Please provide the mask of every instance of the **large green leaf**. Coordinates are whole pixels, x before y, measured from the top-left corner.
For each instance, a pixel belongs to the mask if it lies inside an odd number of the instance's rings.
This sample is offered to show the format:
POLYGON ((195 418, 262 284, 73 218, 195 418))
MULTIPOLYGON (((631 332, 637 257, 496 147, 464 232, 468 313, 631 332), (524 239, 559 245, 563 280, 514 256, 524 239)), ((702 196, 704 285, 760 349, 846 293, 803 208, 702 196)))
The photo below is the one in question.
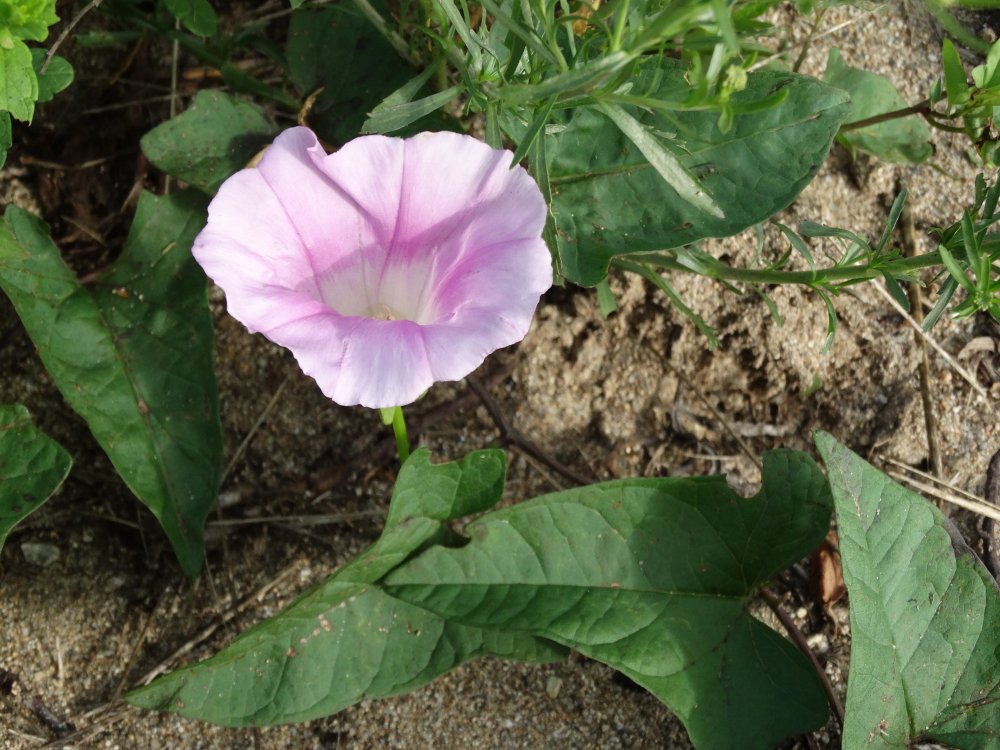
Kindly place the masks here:
POLYGON ((199 91, 190 107, 180 115, 161 124, 145 135, 141 141, 142 149, 151 162, 160 169, 210 194, 214 193, 225 179, 246 165, 251 158, 275 134, 275 127, 257 106, 217 90, 199 91))
POLYGON ((384 99, 410 80, 414 73, 369 21, 343 4, 319 9, 297 10, 292 15, 288 31, 287 56, 290 78, 304 97, 322 88, 306 116, 310 125, 323 139, 342 144, 358 135, 368 113, 384 99))
POLYGON ((901 748, 930 747, 932 742, 952 748, 989 750, 996 747, 1000 731, 1000 594, 995 581, 939 510, 918 495, 897 484, 825 433, 815 438, 826 465, 835 502, 844 575, 850 597, 852 650, 843 741, 844 748, 901 748))
MULTIPOLYGON (((678 158, 679 165, 697 179, 723 216, 680 197, 613 121, 595 109, 584 107, 555 112, 554 123, 565 128, 546 137, 562 274, 575 283, 595 285, 605 277, 609 262, 615 255, 672 248, 708 237, 732 235, 786 207, 809 182, 827 154, 833 138, 848 109, 846 93, 810 78, 782 72, 764 71, 749 74, 747 88, 732 97, 731 104, 739 112, 727 133, 719 132, 717 112, 672 110, 632 111, 633 116, 678 158)), ((633 91, 661 102, 682 102, 689 91, 681 64, 666 60, 643 65, 633 78, 633 91)))
POLYGON ((827 533, 832 507, 826 481, 808 455, 775 451, 765 459, 763 488, 749 501, 736 495, 721 478, 622 480, 554 494, 489 514, 469 526, 470 544, 456 549, 433 547, 386 576, 387 593, 453 621, 550 639, 615 667, 656 694, 682 718, 698 748, 770 749, 782 738, 820 726, 828 714, 817 678, 804 657, 792 645, 745 611, 754 589, 812 549, 827 533))
POLYGON ((72 463, 71 457, 61 446, 35 427, 27 409, 20 405, 0 406, 0 548, 15 525, 45 502, 59 487, 67 475, 72 463))
POLYGON ((38 82, 33 68, 31 51, 21 40, 12 37, 4 30, 0 28, 0 111, 8 111, 13 118, 27 122, 31 120, 34 112, 34 103, 38 95, 38 82))
POLYGON ((0 287, 9 296, 48 371, 66 400, 84 419, 126 484, 160 520, 186 573, 193 576, 201 569, 203 525, 216 496, 220 473, 222 449, 214 371, 212 325, 207 306, 206 280, 190 256, 191 242, 205 221, 204 198, 193 191, 162 197, 143 194, 121 258, 90 288, 84 287, 64 263, 41 220, 14 206, 8 207, 0 231, 0 287))
POLYGON ((477 451, 456 464, 430 465, 426 449, 414 453, 400 471, 386 528, 380 540, 362 556, 298 599, 277 616, 250 629, 213 658, 172 673, 125 697, 136 706, 172 711, 224 725, 257 725, 301 721, 330 714, 366 698, 385 697, 418 687, 468 659, 486 653, 526 660, 545 661, 564 657, 564 649, 534 637, 448 622, 428 611, 388 595, 374 583, 425 543, 446 538, 445 523, 454 517, 491 508, 501 497, 505 467, 502 451, 477 451))
MULTIPOLYGON (((858 148, 885 160, 900 163, 919 163, 925 161, 934 152, 930 142, 930 128, 918 115, 913 115, 842 133, 837 139, 849 148, 858 148)), ((854 122, 878 115, 904 108, 908 105, 890 81, 883 76, 847 65, 835 47, 829 53, 824 80, 829 84, 850 93, 851 109, 849 121, 854 122)))

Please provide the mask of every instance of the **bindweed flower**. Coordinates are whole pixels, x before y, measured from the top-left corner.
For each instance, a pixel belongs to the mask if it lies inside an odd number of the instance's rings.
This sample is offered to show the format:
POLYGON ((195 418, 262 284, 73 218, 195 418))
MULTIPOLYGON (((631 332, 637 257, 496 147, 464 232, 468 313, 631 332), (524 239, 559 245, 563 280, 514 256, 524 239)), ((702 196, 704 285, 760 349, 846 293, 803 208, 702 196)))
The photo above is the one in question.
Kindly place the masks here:
POLYGON ((405 140, 380 136, 360 137, 329 156, 309 129, 297 126, 280 134, 257 165, 229 177, 210 205, 207 225, 195 241, 193 254, 209 276, 225 291, 229 313, 248 327, 292 351, 303 371, 315 379, 324 394, 339 404, 386 408, 413 402, 436 381, 456 381, 474 371, 492 351, 520 341, 527 333, 535 307, 552 280, 551 257, 541 237, 547 206, 534 180, 520 167, 510 169, 511 155, 470 137, 451 133, 422 134, 405 140))

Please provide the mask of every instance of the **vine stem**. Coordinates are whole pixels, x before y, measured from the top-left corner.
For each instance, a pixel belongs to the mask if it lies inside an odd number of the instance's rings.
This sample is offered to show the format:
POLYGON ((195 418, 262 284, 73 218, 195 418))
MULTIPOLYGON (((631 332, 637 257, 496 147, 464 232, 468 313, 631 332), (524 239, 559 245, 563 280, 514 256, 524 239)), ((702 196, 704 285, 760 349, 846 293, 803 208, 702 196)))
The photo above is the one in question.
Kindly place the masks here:
MULTIPOLYGON (((702 270, 696 270, 667 255, 656 253, 631 256, 638 262, 675 271, 694 273, 718 280, 737 281, 759 284, 777 284, 790 283, 811 286, 840 281, 859 281, 883 277, 884 272, 893 275, 905 275, 919 269, 941 265, 940 255, 936 251, 919 256, 905 258, 882 264, 877 267, 852 265, 817 269, 808 271, 785 271, 770 269, 752 269, 733 267, 720 262, 706 267, 702 270)), ((628 270, 629 261, 614 259, 612 265, 628 270)))
POLYGON ((930 101, 926 99, 913 105, 876 115, 843 125, 838 132, 842 133, 878 124, 883 122, 916 114, 926 116, 930 111, 930 101))
POLYGON ((407 460, 410 454, 409 444, 405 419, 402 408, 397 406, 394 410, 392 422, 399 460, 401 465, 407 460))

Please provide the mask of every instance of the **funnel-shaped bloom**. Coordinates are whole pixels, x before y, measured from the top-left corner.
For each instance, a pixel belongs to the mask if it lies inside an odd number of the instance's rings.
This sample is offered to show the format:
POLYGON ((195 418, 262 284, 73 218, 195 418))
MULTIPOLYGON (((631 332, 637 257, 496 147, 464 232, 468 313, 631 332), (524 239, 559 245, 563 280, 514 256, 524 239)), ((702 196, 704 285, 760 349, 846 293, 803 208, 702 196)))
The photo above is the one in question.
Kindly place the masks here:
POLYGON ((332 155, 326 154, 311 131, 300 126, 280 134, 255 168, 242 170, 224 183, 209 208, 208 224, 194 244, 194 257, 225 292, 229 312, 249 328, 292 351, 304 372, 314 378, 327 396, 339 404, 387 407, 410 404, 436 381, 459 380, 471 372, 493 351, 523 339, 540 296, 551 284, 551 259, 541 236, 547 208, 537 185, 521 167, 510 169, 511 153, 491 148, 472 137, 449 133, 424 134, 406 140, 372 135, 356 139, 332 155))

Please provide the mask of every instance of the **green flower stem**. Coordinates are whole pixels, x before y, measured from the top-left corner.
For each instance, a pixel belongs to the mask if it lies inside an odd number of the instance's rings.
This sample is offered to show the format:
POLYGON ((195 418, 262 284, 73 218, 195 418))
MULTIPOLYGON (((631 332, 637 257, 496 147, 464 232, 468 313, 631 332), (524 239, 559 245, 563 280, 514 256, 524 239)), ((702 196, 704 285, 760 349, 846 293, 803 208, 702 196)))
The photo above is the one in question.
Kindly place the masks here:
POLYGON ((401 406, 396 407, 380 408, 378 410, 383 424, 387 425, 391 424, 394 432, 397 448, 397 453, 401 464, 405 462, 410 455, 409 444, 405 420, 401 406))
POLYGON ((642 273, 634 267, 640 264, 701 275, 718 280, 743 282, 755 284, 799 284, 815 286, 836 282, 848 283, 859 282, 881 277, 887 274, 895 278, 910 277, 920 269, 943 265, 938 250, 919 256, 899 259, 874 265, 860 265, 838 266, 806 271, 785 271, 773 269, 752 269, 732 267, 720 262, 696 270, 667 255, 661 254, 649 254, 637 255, 630 261, 619 258, 612 260, 613 265, 624 270, 642 273))

